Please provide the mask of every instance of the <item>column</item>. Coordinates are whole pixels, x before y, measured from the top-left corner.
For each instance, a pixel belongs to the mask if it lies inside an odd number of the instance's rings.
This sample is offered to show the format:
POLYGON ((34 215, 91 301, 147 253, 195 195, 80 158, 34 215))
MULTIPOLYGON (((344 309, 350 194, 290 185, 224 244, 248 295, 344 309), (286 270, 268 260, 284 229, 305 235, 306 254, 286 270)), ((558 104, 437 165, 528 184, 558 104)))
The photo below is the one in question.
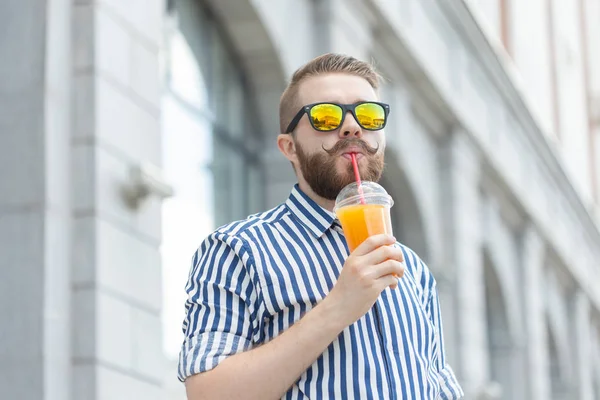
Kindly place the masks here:
MULTIPOLYGON (((159 249, 161 238, 161 198, 152 194, 136 204, 125 201, 124 190, 136 181, 141 185, 148 177, 152 182, 136 193, 143 194, 144 190, 159 191, 163 184, 159 168, 161 160, 159 49, 162 38, 162 21, 165 10, 163 0, 128 1, 116 0, 77 0, 73 6, 73 91, 74 123, 71 144, 73 179, 73 281, 72 285, 73 309, 73 398, 95 400, 160 399, 165 365, 162 348, 161 323, 161 260, 159 249)), ((176 371, 171 371, 174 380, 176 371)))
MULTIPOLYGON (((477 151, 467 134, 460 130, 454 130, 446 139, 441 150, 440 174, 441 178, 441 205, 443 212, 444 235, 448 263, 442 268, 448 272, 447 279, 453 282, 454 297, 450 299, 446 290, 442 291, 443 317, 447 322, 454 313, 455 330, 453 333, 456 351, 455 363, 454 367, 467 398, 474 398, 486 384, 489 375, 486 332, 485 301, 482 254, 481 217, 481 202, 478 185, 480 169, 477 151)), ((447 341, 452 332, 446 331, 445 335, 447 341)))
POLYGON ((0 369, 0 397, 8 399, 33 400, 69 400, 70 372, 69 228, 70 224, 69 199, 69 124, 70 80, 69 71, 70 49, 70 3, 62 0, 35 0, 30 2, 11 1, 0 2, 0 24, 4 33, 0 36, 0 76, 0 214, 0 369))
POLYGON ((571 332, 574 338, 573 342, 576 347, 576 378, 577 398, 581 400, 593 400, 593 357, 591 341, 591 317, 590 302, 588 297, 582 290, 578 290, 575 294, 573 300, 573 310, 574 320, 573 329, 571 332))
POLYGON ((525 320, 527 335, 527 369, 529 385, 529 398, 533 400, 544 400, 551 399, 549 373, 547 326, 545 312, 544 295, 542 283, 544 279, 545 248, 542 239, 534 226, 530 225, 523 233, 522 248, 523 259, 522 264, 524 280, 525 320))

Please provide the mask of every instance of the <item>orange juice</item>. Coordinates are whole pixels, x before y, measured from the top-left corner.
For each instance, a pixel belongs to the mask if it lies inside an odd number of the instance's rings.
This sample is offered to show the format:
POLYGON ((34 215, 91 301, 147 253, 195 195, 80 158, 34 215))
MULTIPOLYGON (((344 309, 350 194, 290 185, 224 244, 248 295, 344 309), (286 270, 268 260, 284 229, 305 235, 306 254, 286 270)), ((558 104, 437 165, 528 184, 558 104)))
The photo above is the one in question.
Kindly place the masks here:
POLYGON ((378 234, 392 234, 392 230, 390 212, 390 206, 379 204, 356 204, 342 207, 336 210, 336 214, 341 223, 350 252, 352 252, 365 240, 370 236, 378 234))

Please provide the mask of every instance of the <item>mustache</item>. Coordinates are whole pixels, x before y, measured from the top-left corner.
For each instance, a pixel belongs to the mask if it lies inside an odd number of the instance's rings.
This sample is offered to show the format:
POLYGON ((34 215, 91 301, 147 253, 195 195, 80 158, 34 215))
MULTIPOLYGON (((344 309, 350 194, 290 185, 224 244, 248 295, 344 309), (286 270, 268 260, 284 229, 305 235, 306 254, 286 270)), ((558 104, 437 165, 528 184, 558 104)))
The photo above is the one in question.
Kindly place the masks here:
POLYGON ((372 147, 362 140, 358 139, 345 139, 337 142, 331 149, 326 149, 322 144, 322 149, 328 154, 332 156, 340 153, 344 150, 349 147, 354 146, 361 148, 364 152, 370 155, 374 155, 378 152, 379 148, 379 143, 377 143, 377 147, 372 147))

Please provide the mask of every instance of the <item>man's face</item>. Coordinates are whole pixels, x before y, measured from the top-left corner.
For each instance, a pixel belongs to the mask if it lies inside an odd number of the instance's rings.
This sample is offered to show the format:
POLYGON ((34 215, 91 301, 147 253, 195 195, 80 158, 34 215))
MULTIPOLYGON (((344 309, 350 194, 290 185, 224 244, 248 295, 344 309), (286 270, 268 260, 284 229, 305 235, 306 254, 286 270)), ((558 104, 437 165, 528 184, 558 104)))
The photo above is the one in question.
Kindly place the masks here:
MULTIPOLYGON (((313 191, 319 196, 334 201, 341 189, 355 180, 350 154, 355 152, 362 180, 379 182, 384 166, 385 135, 383 130, 375 131, 364 130, 349 112, 345 117, 342 125, 336 130, 329 132, 319 132, 312 127, 306 114, 301 119, 295 131, 294 141, 298 160, 294 164, 313 191)), ((342 104, 351 104, 361 101, 378 101, 378 96, 367 80, 354 75, 344 74, 325 74, 306 79, 300 84, 298 96, 301 105, 323 102, 332 102, 342 104)))

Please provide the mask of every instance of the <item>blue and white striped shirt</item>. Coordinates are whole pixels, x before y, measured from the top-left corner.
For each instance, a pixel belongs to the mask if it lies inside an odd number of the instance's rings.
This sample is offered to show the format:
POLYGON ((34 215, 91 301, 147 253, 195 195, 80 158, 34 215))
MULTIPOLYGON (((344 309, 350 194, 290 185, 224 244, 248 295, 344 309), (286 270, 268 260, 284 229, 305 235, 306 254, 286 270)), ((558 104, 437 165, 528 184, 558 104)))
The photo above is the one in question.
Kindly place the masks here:
MULTIPOLYGON (((178 376, 182 381, 191 375, 211 370, 227 357, 267 342, 282 333, 328 294, 334 285, 348 254, 345 238, 335 215, 319 206, 301 191, 296 185, 287 201, 274 209, 219 228, 204 241, 194 256, 187 286, 186 317, 183 324, 185 337, 180 355, 178 376)), ((398 244, 404 252, 406 270, 396 289, 386 289, 369 312, 342 332, 287 392, 283 399, 458 399, 464 394, 445 358, 442 336, 442 326, 435 280, 424 263, 408 247, 398 244)))

